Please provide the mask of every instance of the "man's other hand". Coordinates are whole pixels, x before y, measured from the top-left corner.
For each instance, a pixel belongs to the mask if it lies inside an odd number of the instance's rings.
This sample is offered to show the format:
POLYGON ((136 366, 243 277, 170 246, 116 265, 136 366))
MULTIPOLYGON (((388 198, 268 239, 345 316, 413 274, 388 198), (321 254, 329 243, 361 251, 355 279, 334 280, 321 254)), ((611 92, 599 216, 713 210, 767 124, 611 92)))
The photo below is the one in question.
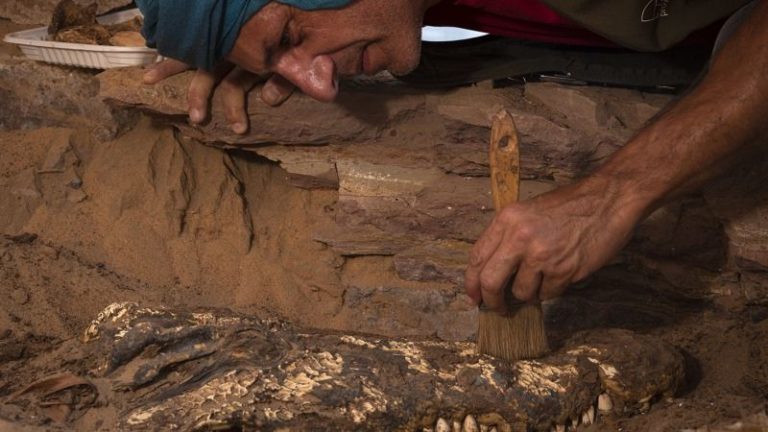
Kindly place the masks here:
POLYGON ((635 225, 641 218, 641 212, 631 211, 632 205, 626 205, 619 192, 610 190, 611 181, 590 178, 576 184, 550 192, 530 200, 509 205, 499 212, 474 246, 465 276, 466 292, 475 304, 483 304, 492 310, 502 313, 506 311, 505 292, 508 288, 517 300, 528 302, 547 300, 561 295, 569 285, 585 278, 608 262, 627 242, 635 225))
MULTIPOLYGON (((187 97, 190 121, 196 124, 204 123, 209 115, 209 108, 214 92, 220 97, 223 105, 226 119, 233 131, 238 134, 245 134, 249 128, 249 117, 247 111, 247 95, 254 86, 263 79, 257 75, 246 71, 229 63, 221 63, 211 72, 200 70, 196 71, 190 84, 187 97)), ((293 86, 279 76, 275 75, 266 82, 261 91, 261 99, 270 106, 277 106, 284 102, 293 92, 293 86)), ((171 59, 167 59, 148 67, 143 79, 145 84, 155 84, 165 79, 190 69, 185 63, 171 59)))

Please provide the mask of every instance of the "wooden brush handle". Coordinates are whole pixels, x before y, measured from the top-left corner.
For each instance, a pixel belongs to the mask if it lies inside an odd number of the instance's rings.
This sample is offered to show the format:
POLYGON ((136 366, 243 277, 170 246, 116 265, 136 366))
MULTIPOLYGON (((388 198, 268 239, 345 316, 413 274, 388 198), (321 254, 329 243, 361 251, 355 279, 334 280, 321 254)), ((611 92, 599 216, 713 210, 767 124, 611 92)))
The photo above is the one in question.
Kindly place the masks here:
POLYGON ((494 116, 492 126, 489 159, 493 200, 495 209, 499 211, 506 206, 518 201, 519 197, 520 175, 519 143, 515 124, 512 117, 505 109, 494 116))

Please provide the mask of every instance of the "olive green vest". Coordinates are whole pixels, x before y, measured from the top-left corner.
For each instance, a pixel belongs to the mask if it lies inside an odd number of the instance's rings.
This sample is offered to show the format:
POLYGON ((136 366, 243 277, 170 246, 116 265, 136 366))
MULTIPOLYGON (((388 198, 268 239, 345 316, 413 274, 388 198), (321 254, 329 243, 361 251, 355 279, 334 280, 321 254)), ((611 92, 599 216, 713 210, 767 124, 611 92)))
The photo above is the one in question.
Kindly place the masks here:
POLYGON ((705 27, 719 20, 727 17, 752 0, 541 0, 553 9, 586 28, 618 44, 638 51, 660 51, 668 48, 681 41, 692 32, 705 27))

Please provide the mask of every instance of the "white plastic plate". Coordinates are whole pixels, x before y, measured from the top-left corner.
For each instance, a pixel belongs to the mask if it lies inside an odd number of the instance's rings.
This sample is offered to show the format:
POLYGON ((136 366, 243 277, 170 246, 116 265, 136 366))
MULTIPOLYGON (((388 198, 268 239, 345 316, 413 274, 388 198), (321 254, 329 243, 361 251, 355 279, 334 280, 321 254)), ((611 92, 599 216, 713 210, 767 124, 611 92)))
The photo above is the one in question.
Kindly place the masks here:
MULTIPOLYGON (((140 66, 152 63, 157 60, 157 52, 153 49, 141 47, 122 47, 68 43, 49 41, 46 27, 43 27, 9 34, 4 38, 5 42, 18 45, 26 57, 35 60, 56 64, 98 69, 106 69, 133 66, 140 66)), ((140 14, 138 8, 101 16, 97 20, 102 24, 109 25, 129 21, 140 14)))

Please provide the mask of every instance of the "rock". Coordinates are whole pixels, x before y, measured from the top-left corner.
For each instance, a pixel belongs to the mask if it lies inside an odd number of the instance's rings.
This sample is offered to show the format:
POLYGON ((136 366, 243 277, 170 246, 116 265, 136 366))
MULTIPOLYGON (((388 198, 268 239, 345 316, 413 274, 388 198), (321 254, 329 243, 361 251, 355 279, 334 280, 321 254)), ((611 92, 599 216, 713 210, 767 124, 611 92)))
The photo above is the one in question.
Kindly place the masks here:
POLYGON ((12 332, 7 335, 0 336, 0 363, 4 363, 22 358, 25 352, 25 346, 22 340, 19 340, 12 332))
POLYGON ((548 83, 528 83, 525 87, 525 97, 542 104, 550 110, 565 119, 570 126, 585 131, 596 131, 605 124, 604 114, 605 106, 600 100, 587 93, 592 89, 571 86, 567 86, 548 83))
POLYGON ((66 193, 66 199, 71 203, 75 204, 80 203, 84 201, 88 198, 88 195, 80 189, 76 189, 74 190, 68 190, 66 193))
POLYGON ((339 189, 339 176, 336 164, 331 158, 330 152, 325 147, 307 147, 267 146, 254 148, 253 151, 261 156, 276 162, 288 173, 289 180, 294 186, 306 189, 339 189))
POLYGON ((0 131, 0 141, 2 145, 3 156, 0 160, 0 179, 7 179, 15 176, 24 171, 38 168, 46 156, 50 142, 59 143, 68 141, 71 134, 70 129, 43 128, 23 132, 15 131, 0 131))
POLYGON ((26 129, 52 126, 56 127, 83 128, 90 131, 98 138, 102 140, 110 139, 126 128, 135 124, 134 117, 127 113, 120 113, 113 115, 111 108, 104 104, 98 97, 99 84, 90 71, 56 66, 19 59, 3 59, 0 63, 0 92, 3 102, 0 106, 0 130, 19 129, 26 129))
POLYGON ((250 92, 249 113, 251 120, 251 131, 245 136, 234 134, 224 119, 222 109, 218 100, 214 99, 211 120, 203 126, 189 126, 184 118, 187 112, 186 93, 191 73, 181 74, 153 86, 141 85, 142 69, 107 71, 99 75, 102 97, 126 105, 134 106, 161 114, 174 116, 175 124, 187 134, 203 141, 220 142, 232 145, 250 145, 270 143, 306 145, 353 141, 364 141, 378 137, 390 121, 421 109, 424 98, 423 94, 410 94, 394 89, 388 85, 375 86, 352 92, 343 92, 334 104, 322 104, 302 94, 296 94, 278 108, 266 106, 259 98, 258 91, 250 92))
POLYGON ((427 108, 436 112, 443 117, 477 127, 490 128, 492 117, 502 109, 511 107, 514 103, 512 95, 502 92, 475 86, 427 95, 427 108))
POLYGON ((702 197, 690 196, 675 201, 657 210, 637 227, 629 249, 642 255, 665 259, 673 259, 693 264, 698 267, 716 272, 721 270, 726 264, 728 244, 728 238, 719 220, 702 197))
POLYGON ((48 144, 48 152, 40 167, 40 172, 60 172, 64 170, 67 154, 72 151, 69 139, 70 140, 71 135, 61 134, 55 134, 53 139, 48 144))
POLYGON ((4 209, 0 214, 0 232, 10 234, 14 234, 24 229, 26 222, 31 218, 35 211, 42 202, 42 195, 36 181, 34 168, 29 168, 0 183, 0 208, 4 209))
POLYGON ((445 240, 441 241, 431 242, 414 247, 395 255, 394 260, 395 270, 401 279, 426 282, 432 281, 437 282, 447 282, 463 287, 463 277, 471 247, 471 243, 445 240))
POLYGON ((768 168, 768 158, 762 149, 758 149, 756 153, 751 155, 751 161, 735 167, 732 173, 717 180, 706 189, 705 196, 715 215, 722 220, 728 243, 728 253, 730 264, 747 271, 768 271, 768 184, 765 180, 765 173, 768 168))
POLYGON ((353 230, 340 226, 322 229, 315 232, 313 238, 329 247, 335 252, 343 256, 388 255, 393 255, 410 248, 418 244, 418 240, 404 236, 396 237, 370 226, 361 226, 353 230))
POLYGON ((389 165, 379 165, 362 161, 353 161, 346 160, 337 162, 337 169, 339 173, 339 192, 341 196, 380 197, 390 197, 414 194, 423 190, 428 185, 443 177, 443 173, 437 169, 419 169, 389 165))
POLYGON ((748 302, 759 305, 768 305, 768 276, 763 272, 757 272, 745 271, 740 275, 738 283, 741 290, 741 294, 748 302))
MULTIPOLYGON (((0 17, 6 18, 16 23, 23 24, 48 25, 51 19, 53 11, 61 0, 28 0, 22 1, 4 0, 0 2, 0 17)), ((103 14, 120 7, 126 6, 132 3, 132 0, 76 0, 79 4, 86 5, 94 2, 98 4, 98 13, 103 14)))
POLYGON ((666 105, 674 98, 670 95, 652 94, 626 89, 609 89, 597 87, 559 85, 551 83, 528 83, 525 87, 525 97, 540 104, 555 114, 571 128, 591 134, 609 133, 627 139, 638 129, 643 126, 666 105))

